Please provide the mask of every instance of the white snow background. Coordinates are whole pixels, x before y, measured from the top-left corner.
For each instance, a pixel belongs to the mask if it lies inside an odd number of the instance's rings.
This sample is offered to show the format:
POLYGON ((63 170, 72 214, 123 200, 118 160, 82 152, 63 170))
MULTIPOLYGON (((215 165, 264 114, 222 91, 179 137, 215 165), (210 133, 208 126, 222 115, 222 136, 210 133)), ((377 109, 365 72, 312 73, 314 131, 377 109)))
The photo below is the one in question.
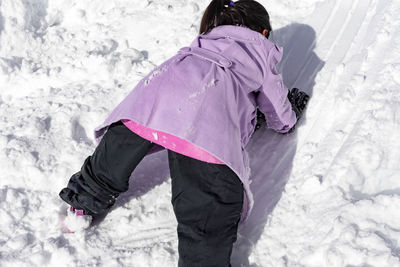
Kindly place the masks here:
MULTIPOLYGON (((119 197, 113 211, 87 231, 70 234, 61 234, 58 222, 65 212, 66 206, 57 195, 73 173, 79 170, 85 158, 94 151, 93 129, 101 124, 111 110, 125 97, 141 78, 184 46, 188 46, 198 33, 201 16, 209 1, 171 0, 0 0, 0 266, 177 266, 177 225, 170 202, 170 180, 166 150, 145 158, 133 173, 129 191, 119 197), (147 184, 146 179, 156 176, 159 184, 147 184)), ((274 30, 272 40, 284 47, 284 58, 280 66, 287 87, 298 87, 312 95, 307 112, 292 135, 281 135, 267 129, 264 124, 254 135, 246 148, 250 155, 255 206, 249 221, 239 233, 232 255, 232 266, 273 266, 324 266, 371 267, 400 266, 400 1, 394 0, 260 0, 269 12, 274 30)))

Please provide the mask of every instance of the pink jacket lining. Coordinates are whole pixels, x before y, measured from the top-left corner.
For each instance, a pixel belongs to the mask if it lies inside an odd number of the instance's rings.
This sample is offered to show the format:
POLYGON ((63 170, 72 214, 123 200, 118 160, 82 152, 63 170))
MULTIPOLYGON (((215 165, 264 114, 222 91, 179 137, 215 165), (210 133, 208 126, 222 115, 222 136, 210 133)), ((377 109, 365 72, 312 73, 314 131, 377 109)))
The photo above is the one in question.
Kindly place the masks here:
POLYGON ((122 123, 133 132, 145 139, 162 146, 168 149, 184 155, 193 158, 210 163, 219 164, 226 164, 221 161, 215 157, 204 150, 185 140, 167 133, 149 128, 131 120, 122 120, 122 123))

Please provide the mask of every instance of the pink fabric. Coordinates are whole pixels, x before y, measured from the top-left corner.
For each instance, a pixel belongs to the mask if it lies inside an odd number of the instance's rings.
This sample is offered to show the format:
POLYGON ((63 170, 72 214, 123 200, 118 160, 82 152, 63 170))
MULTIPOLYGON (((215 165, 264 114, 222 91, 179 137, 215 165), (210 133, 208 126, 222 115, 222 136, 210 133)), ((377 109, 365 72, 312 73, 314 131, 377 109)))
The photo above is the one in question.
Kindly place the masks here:
POLYGON ((75 213, 76 216, 83 216, 84 214, 84 210, 75 209, 75 208, 71 206, 70 209, 73 213, 75 213))
POLYGON ((151 141, 168 149, 184 155, 193 158, 203 161, 216 164, 225 164, 215 157, 204 150, 185 140, 170 134, 160 131, 155 130, 142 125, 134 121, 130 120, 122 120, 125 126, 135 133, 143 138, 151 141))

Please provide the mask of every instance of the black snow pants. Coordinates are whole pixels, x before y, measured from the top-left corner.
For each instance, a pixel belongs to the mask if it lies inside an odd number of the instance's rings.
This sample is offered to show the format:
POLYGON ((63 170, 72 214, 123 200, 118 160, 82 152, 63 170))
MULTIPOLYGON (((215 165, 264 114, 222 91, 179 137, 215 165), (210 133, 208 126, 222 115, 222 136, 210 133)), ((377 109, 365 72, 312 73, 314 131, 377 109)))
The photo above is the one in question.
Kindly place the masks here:
MULTIPOLYGON (((237 238, 237 229, 241 214, 244 194, 243 185, 239 178, 227 165, 210 163, 202 161, 168 150, 168 158, 171 177, 172 203, 174 212, 178 223, 177 230, 178 237, 179 267, 217 267, 230 266, 230 258, 233 244, 237 238)), ((129 179, 133 171, 154 144, 132 132, 121 121, 111 125, 92 155, 86 159, 80 171, 71 177, 66 188, 62 189, 59 195, 66 202, 77 209, 83 209, 85 214, 94 215, 106 213, 113 205, 119 194, 128 190, 129 179)))

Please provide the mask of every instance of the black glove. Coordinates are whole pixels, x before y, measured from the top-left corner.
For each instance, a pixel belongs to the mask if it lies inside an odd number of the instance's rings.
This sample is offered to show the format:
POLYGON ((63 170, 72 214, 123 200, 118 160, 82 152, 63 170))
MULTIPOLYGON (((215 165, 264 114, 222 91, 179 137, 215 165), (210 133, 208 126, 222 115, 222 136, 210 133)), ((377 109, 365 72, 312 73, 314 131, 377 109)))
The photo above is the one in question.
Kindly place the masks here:
MULTIPOLYGON (((287 96, 292 106, 293 111, 295 112, 297 121, 299 120, 303 113, 310 97, 305 93, 296 88, 294 88, 288 92, 288 96, 287 96)), ((288 133, 292 133, 295 128, 295 124, 288 132, 288 133)))
POLYGON ((266 119, 265 120, 265 116, 258 108, 257 111, 257 122, 255 126, 255 130, 254 131, 258 130, 261 126, 261 121, 265 121, 266 119))
MULTIPOLYGON (((310 97, 305 93, 296 88, 293 88, 293 89, 289 91, 287 96, 289 100, 296 115, 296 119, 298 120, 301 116, 303 112, 304 111, 310 97)), ((261 125, 260 124, 261 121, 266 121, 265 116, 258 108, 257 111, 257 122, 255 127, 255 131, 259 129, 261 125)), ((293 132, 293 131, 295 127, 294 125, 288 132, 289 133, 293 132)))
POLYGON ((287 96, 292 106, 293 111, 296 113, 296 117, 298 120, 301 116, 308 102, 309 98, 309 96, 304 92, 303 92, 296 88, 293 88, 293 89, 289 91, 287 96))

